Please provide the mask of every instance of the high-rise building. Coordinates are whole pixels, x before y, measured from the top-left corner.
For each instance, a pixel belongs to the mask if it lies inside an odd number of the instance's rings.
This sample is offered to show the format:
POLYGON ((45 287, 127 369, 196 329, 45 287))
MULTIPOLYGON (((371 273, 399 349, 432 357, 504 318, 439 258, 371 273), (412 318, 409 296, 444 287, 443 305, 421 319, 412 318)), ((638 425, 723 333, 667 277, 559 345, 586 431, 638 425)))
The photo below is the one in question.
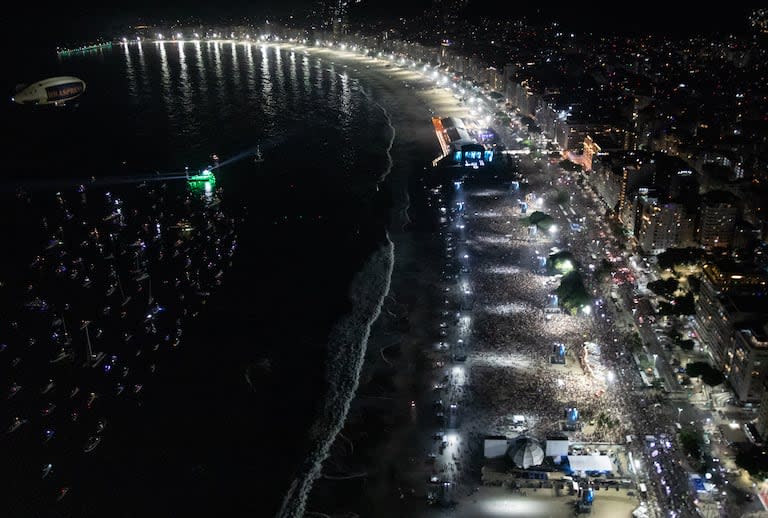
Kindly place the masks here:
POLYGON ((747 402, 759 402, 763 395, 764 384, 768 376, 768 324, 761 325, 754 325, 740 329, 735 333, 733 350, 728 352, 729 360, 726 371, 729 382, 740 401, 747 402))
POLYGON ((347 33, 348 25, 349 4, 348 0, 336 0, 334 3, 332 25, 332 29, 334 36, 340 36, 347 33))
MULTIPOLYGON (((765 272, 753 267, 748 267, 730 262, 707 263, 702 266, 701 286, 696 305, 696 317, 700 338, 720 369, 729 377, 734 365, 734 358, 739 368, 739 385, 744 387, 747 366, 756 358, 763 354, 758 346, 750 348, 747 335, 737 337, 737 331, 751 328, 753 322, 768 322, 768 304, 765 297, 768 293, 768 276, 765 272), (737 349, 743 352, 737 354, 737 349)), ((743 394, 749 394, 749 386, 743 394)), ((758 336, 757 330, 753 335, 758 336)))
POLYGON ((638 196, 638 208, 639 224, 637 230, 637 240, 640 247, 645 253, 658 254, 669 248, 683 247, 689 241, 691 233, 691 224, 682 205, 670 202, 661 204, 657 198, 645 196, 638 196))
POLYGON ((739 213, 738 200, 733 194, 725 191, 712 191, 703 195, 700 206, 698 239, 702 246, 706 248, 727 248, 731 246, 739 213))
POLYGON ((763 383, 763 393, 760 402, 756 426, 759 434, 764 441, 768 441, 768 378, 766 378, 763 383))

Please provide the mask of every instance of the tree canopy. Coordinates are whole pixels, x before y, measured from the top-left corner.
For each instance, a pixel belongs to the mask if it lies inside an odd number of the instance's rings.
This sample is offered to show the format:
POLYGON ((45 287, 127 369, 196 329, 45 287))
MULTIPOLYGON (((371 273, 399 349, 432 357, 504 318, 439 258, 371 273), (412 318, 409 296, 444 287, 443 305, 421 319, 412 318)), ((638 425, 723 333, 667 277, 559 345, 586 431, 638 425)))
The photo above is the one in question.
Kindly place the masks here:
POLYGON ((553 224, 554 226, 554 220, 551 216, 540 211, 535 211, 527 218, 529 225, 536 225, 540 231, 548 231, 553 224))
POLYGON ((559 164, 561 168, 567 171, 578 172, 582 171, 582 166, 573 162, 569 160, 562 160, 559 164))
POLYGON ((740 467, 747 470, 752 476, 759 479, 768 478, 768 452, 764 449, 754 446, 746 448, 742 448, 736 453, 735 460, 736 464, 740 467))
POLYGON ((657 256, 658 264, 662 269, 673 268, 677 265, 682 265, 695 264, 700 260, 703 255, 703 250, 698 248, 688 247, 690 248, 670 248, 657 256))
POLYGON ((695 314, 695 305, 694 298, 692 293, 688 293, 681 297, 675 297, 670 303, 662 301, 659 305, 659 315, 691 315, 695 314))
POLYGON ((647 288, 662 297, 669 299, 674 298, 674 293, 678 288, 679 282, 673 277, 666 279, 661 279, 647 283, 647 288))
POLYGON ((717 370, 708 363, 701 361, 691 362, 686 366, 686 373, 691 377, 700 377, 705 384, 712 386, 718 385, 724 381, 724 377, 721 371, 717 370))
POLYGON ((575 270, 565 274, 562 278, 560 285, 556 291, 560 301, 561 306, 572 313, 574 313, 583 306, 591 303, 591 298, 587 291, 580 274, 575 270))
POLYGON ((701 434, 691 428, 687 428, 680 431, 679 435, 679 439, 684 451, 692 457, 698 459, 701 454, 701 448, 703 441, 701 434))
POLYGON ((577 261, 571 252, 567 251, 562 251, 555 253, 548 256, 546 266, 549 273, 560 273, 565 274, 575 269, 577 265, 577 261))

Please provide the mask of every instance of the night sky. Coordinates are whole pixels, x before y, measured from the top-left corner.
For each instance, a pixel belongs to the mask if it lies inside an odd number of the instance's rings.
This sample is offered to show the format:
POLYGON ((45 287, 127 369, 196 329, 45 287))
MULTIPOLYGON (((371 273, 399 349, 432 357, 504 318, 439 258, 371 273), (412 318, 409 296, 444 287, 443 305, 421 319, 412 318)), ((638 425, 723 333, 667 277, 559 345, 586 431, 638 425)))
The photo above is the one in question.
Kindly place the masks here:
MULTIPOLYGON (((568 30, 581 28, 597 32, 659 32, 671 35, 739 31, 746 27, 746 17, 751 8, 730 6, 726 9, 691 8, 667 3, 643 3, 634 5, 636 11, 631 16, 615 2, 604 8, 591 3, 589 9, 585 9, 585 4, 575 3, 565 7, 546 6, 539 3, 505 2, 498 8, 496 2, 469 0, 469 12, 490 16, 527 17, 531 22, 557 20, 568 30)), ((239 0, 203 1, 161 0, 160 2, 144 0, 90 3, 86 2, 71 2, 63 11, 61 2, 45 1, 56 11, 56 16, 40 16, 43 11, 36 2, 20 2, 15 4, 20 10, 15 23, 9 24, 11 30, 42 25, 57 33, 69 33, 74 30, 93 31, 115 24, 129 23, 139 17, 151 18, 191 15, 213 20, 222 17, 236 17, 246 15, 254 18, 284 15, 308 9, 314 2, 310 0, 253 1, 239 0)), ((432 4, 432 0, 363 0, 358 4, 353 4, 358 12, 369 12, 376 18, 393 18, 418 15, 432 4)))
MULTIPOLYGON (((16 2, 4 28, 4 35, 14 42, 15 51, 6 55, 6 65, 13 69, 51 53, 56 46, 92 41, 101 36, 108 38, 122 33, 124 27, 137 23, 188 16, 198 17, 210 23, 247 16, 254 22, 308 10, 315 2, 308 0, 253 1, 239 0, 221 0, 217 2, 191 0, 123 0, 96 3, 78 2, 63 3, 44 0, 42 4, 37 2, 16 2)), ((578 32, 642 34, 651 33, 680 37, 699 34, 741 32, 747 28, 747 15, 752 8, 732 7, 715 11, 704 8, 695 9, 669 4, 637 4, 636 11, 631 17, 614 2, 609 8, 592 5, 587 9, 578 2, 566 7, 549 6, 536 3, 505 2, 499 7, 487 1, 469 0, 468 19, 475 15, 507 17, 518 19, 524 17, 533 25, 557 19, 564 30, 578 32)), ((431 5, 433 0, 364 0, 353 6, 356 20, 362 20, 369 14, 372 18, 395 21, 400 17, 414 18, 420 16, 431 5)))

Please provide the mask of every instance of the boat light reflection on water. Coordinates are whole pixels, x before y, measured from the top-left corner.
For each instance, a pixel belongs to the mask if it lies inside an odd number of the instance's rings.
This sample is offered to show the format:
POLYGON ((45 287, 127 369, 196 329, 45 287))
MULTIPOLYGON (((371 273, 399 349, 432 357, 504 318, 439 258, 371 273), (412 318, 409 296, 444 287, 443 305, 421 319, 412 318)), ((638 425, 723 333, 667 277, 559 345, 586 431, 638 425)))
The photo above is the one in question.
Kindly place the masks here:
POLYGON ((198 192, 202 191, 208 195, 212 194, 216 183, 216 178, 210 168, 206 168, 198 174, 194 175, 187 175, 189 189, 194 192, 198 192))
POLYGON ((190 183, 197 182, 206 182, 210 181, 215 182, 215 177, 209 166, 198 174, 188 175, 187 174, 187 178, 190 183))

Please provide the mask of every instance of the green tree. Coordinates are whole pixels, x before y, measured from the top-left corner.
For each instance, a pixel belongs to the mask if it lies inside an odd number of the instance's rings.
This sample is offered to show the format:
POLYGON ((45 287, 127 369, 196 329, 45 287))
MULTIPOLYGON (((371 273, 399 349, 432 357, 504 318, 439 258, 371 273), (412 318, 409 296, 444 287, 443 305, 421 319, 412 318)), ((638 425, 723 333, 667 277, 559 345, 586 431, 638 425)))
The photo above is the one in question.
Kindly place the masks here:
POLYGON ((738 451, 735 457, 735 462, 739 467, 748 471, 751 476, 760 479, 768 478, 768 453, 765 449, 753 446, 747 448, 743 448, 738 451))
POLYGON ((648 283, 647 287, 656 294, 667 299, 672 299, 676 290, 677 290, 679 284, 676 278, 672 277, 667 279, 661 279, 648 283))
POLYGON ((554 226, 554 219, 549 215, 540 211, 534 211, 527 219, 527 223, 530 225, 535 225, 542 231, 548 231, 553 224, 554 226))
POLYGON ((680 266, 684 265, 695 264, 700 260, 703 254, 703 250, 691 247, 692 248, 671 248, 660 254, 657 257, 659 267, 663 269, 672 268, 678 265, 680 266))
POLYGON ((606 259, 602 258, 600 262, 597 266, 595 270, 595 276, 599 281, 603 282, 608 280, 612 271, 612 266, 610 262, 606 259))
POLYGON ((556 291, 560 301, 561 306, 573 314, 583 306, 587 305, 591 302, 591 298, 584 285, 582 276, 575 270, 565 274, 562 278, 561 282, 556 291))
POLYGON ((700 361, 687 363, 686 372, 690 377, 700 377, 705 384, 712 386, 720 385, 724 380, 722 372, 716 369, 706 362, 700 361))
POLYGON ((547 270, 551 273, 567 273, 573 270, 577 267, 577 262, 573 254, 568 251, 561 251, 556 253, 549 255, 547 259, 547 270))
POLYGON ((693 296, 691 293, 687 293, 685 296, 674 298, 670 303, 663 301, 660 302, 659 307, 659 314, 666 316, 687 315, 691 315, 695 314, 695 304, 693 296))
POLYGON ((560 205, 564 205, 570 202, 571 197, 569 193, 567 191, 563 190, 558 190, 555 199, 556 203, 560 205))
POLYGON ((698 294, 700 290, 701 282, 700 277, 692 275, 688 277, 687 276, 687 280, 691 293, 698 294))
POLYGON ((562 160, 559 164, 561 168, 567 171, 578 172, 582 171, 582 166, 573 162, 569 160, 562 160))
POLYGON ((687 427, 679 432, 679 440, 685 452, 696 460, 701 456, 701 448, 703 441, 701 434, 695 430, 687 427))

